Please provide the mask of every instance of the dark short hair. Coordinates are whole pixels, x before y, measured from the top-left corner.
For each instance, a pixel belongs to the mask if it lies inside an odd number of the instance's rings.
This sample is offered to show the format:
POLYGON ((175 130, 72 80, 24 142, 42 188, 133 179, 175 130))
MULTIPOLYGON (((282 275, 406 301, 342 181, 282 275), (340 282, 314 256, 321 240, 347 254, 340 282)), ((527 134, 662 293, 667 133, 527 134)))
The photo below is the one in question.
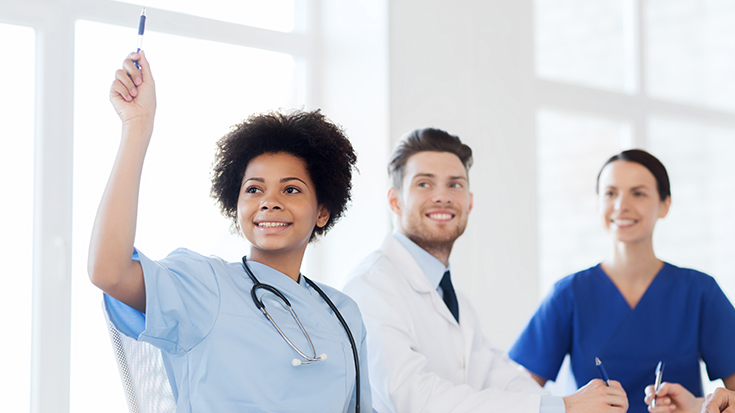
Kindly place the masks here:
POLYGON ((648 169, 654 177, 657 183, 657 188, 659 195, 661 201, 665 201, 671 194, 669 177, 665 167, 657 158, 646 151, 639 149, 632 149, 618 153, 607 160, 600 170, 597 177, 596 191, 599 195, 599 182, 602 171, 609 163, 620 160, 637 163, 648 169))
POLYGON ((414 129, 403 136, 399 141, 390 159, 388 166, 388 173, 394 188, 400 189, 405 173, 405 166, 409 158, 413 155, 420 152, 446 152, 451 153, 457 156, 468 172, 473 162, 471 148, 462 142, 457 136, 451 135, 443 130, 432 128, 424 128, 422 129, 414 129))
POLYGON ((263 154, 288 153, 303 160, 314 185, 318 204, 324 206, 331 214, 325 226, 320 228, 315 225, 310 241, 327 232, 343 215, 351 198, 352 172, 357 160, 353 147, 341 127, 328 120, 319 110, 308 112, 295 110, 288 112, 276 111, 252 115, 242 122, 232 127, 231 131, 218 141, 211 176, 212 185, 210 194, 215 200, 222 214, 232 220, 234 232, 237 226, 237 205, 243 177, 246 169, 251 160, 263 154))

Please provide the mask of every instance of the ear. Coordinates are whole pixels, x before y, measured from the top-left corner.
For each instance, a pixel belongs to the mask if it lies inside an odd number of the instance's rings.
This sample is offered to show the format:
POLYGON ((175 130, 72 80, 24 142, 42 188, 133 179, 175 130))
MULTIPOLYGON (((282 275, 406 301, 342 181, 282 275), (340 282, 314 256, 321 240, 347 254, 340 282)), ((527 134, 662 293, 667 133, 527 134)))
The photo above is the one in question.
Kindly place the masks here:
POLYGON ((399 191, 395 187, 391 187, 388 192, 387 196, 390 208, 392 212, 398 216, 401 216, 401 203, 399 191))
POLYGON ((473 193, 471 192, 469 192, 469 205, 468 212, 471 212, 473 207, 473 193))
POLYGON ((320 228, 322 228, 328 223, 330 216, 331 215, 329 210, 324 206, 323 205, 319 205, 319 209, 317 218, 316 223, 315 225, 320 228))
POLYGON ((669 209, 671 205, 671 196, 667 196, 666 200, 662 201, 659 208, 659 218, 664 218, 668 215, 669 209))

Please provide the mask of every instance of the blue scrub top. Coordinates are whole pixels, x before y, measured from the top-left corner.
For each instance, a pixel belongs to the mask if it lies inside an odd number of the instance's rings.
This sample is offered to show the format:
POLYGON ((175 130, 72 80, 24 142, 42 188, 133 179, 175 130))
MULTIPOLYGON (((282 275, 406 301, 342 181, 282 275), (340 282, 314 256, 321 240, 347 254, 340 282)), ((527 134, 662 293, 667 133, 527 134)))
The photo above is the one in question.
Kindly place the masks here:
MULTIPOLYGON (((160 348, 165 362, 170 369, 177 398, 177 412, 232 412, 255 411, 280 412, 340 412, 353 411, 355 402, 355 372, 351 345, 341 324, 321 296, 301 279, 299 284, 278 271, 256 262, 247 263, 260 282, 274 286, 286 296, 314 344, 317 354, 326 353, 326 360, 296 367, 292 366, 292 359, 302 359, 284 340, 274 327, 254 305, 250 293, 253 283, 246 273, 241 262, 229 263, 217 257, 206 257, 185 249, 177 249, 162 261, 153 261, 137 251, 133 258, 139 260, 143 269, 146 291, 146 314, 142 314, 112 298, 106 297, 108 313, 112 322, 122 333, 160 348)), ((360 358, 361 382, 361 410, 370 412, 371 408, 364 326, 356 303, 346 295, 330 287, 319 284, 320 288, 330 297, 347 322, 356 342, 360 358)), ((308 342, 285 305, 271 293, 261 289, 258 293, 270 314, 289 339, 305 354, 312 355, 308 342)))
POLYGON ((571 355, 571 366, 578 388, 600 376, 595 364, 595 357, 600 357, 610 378, 621 382, 629 398, 629 413, 648 412, 644 400, 644 387, 654 383, 654 372, 659 361, 665 362, 664 381, 680 383, 696 396, 703 396, 699 359, 704 359, 710 380, 727 377, 735 372, 735 353, 731 344, 735 341, 735 310, 713 278, 695 270, 681 268, 665 263, 635 308, 631 309, 617 288, 599 265, 564 278, 557 282, 509 352, 510 357, 533 373, 550 380, 555 380, 566 353, 571 355))

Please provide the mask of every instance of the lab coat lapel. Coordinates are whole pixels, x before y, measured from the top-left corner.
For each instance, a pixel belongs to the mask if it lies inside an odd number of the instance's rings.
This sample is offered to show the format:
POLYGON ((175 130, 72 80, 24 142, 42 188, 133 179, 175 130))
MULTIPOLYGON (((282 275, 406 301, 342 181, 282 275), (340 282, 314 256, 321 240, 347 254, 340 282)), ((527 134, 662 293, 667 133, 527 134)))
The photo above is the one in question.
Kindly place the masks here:
MULTIPOLYGON (((381 247, 384 253, 388 258, 399 270, 404 276, 411 286, 417 293, 426 295, 427 299, 431 301, 432 306, 445 318, 453 324, 458 324, 437 291, 433 287, 414 258, 406 248, 397 240, 392 235, 388 235, 385 239, 381 247)), ((460 307, 460 315, 462 311, 460 307)))

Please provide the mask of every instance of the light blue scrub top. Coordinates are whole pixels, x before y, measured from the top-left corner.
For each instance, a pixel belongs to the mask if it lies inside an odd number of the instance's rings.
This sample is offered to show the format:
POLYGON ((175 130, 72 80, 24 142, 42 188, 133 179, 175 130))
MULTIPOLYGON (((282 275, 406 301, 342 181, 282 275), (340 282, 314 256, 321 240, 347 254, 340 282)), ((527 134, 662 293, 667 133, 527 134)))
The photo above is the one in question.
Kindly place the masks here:
MULTIPOLYGON (((206 257, 185 249, 178 249, 161 261, 152 261, 137 250, 132 258, 140 261, 143 269, 146 291, 146 314, 142 314, 112 298, 105 296, 110 320, 124 334, 160 348, 172 375, 178 413, 233 412, 255 411, 264 412, 340 412, 355 411, 355 373, 351 345, 342 325, 323 299, 301 277, 299 283, 272 268, 256 262, 247 263, 260 282, 274 286, 286 296, 314 344, 317 354, 326 353, 326 360, 296 367, 292 365, 293 358, 303 360, 284 340, 253 302, 250 293, 253 283, 245 271, 241 262, 229 263, 217 257, 206 257)), ((346 295, 330 287, 319 284, 347 321, 356 343, 360 359, 361 387, 361 411, 372 412, 365 340, 365 330, 357 304, 346 295)), ((267 310, 289 339, 305 354, 312 356, 311 347, 284 304, 271 293, 259 289, 258 296, 262 298, 267 310)))

